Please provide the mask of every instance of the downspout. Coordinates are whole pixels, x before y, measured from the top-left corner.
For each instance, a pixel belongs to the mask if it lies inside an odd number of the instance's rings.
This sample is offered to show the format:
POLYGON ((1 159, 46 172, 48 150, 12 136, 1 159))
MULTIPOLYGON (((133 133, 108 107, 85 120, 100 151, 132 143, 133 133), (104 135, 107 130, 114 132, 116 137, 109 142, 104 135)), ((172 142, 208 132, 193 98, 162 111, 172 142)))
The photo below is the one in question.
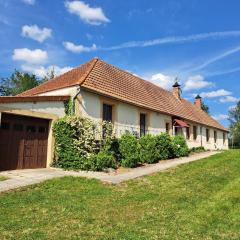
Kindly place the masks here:
POLYGON ((202 125, 200 128, 201 140, 201 148, 203 146, 202 139, 202 125))
POLYGON ((73 103, 72 107, 72 111, 75 115, 76 110, 75 112, 76 108, 75 110, 75 102, 77 98, 81 91, 80 84, 77 90, 77 92, 72 99, 73 103))

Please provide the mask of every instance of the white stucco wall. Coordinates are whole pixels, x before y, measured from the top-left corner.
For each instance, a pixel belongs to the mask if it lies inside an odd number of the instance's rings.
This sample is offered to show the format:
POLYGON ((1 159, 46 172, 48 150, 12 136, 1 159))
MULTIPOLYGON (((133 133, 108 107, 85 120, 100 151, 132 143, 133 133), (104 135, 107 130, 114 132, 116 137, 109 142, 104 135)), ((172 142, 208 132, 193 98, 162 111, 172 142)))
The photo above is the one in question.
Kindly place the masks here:
MULTIPOLYGON (((122 134, 127 131, 134 132, 139 132, 140 129, 139 124, 139 116, 140 112, 146 113, 147 131, 152 134, 158 134, 165 131, 165 122, 169 122, 171 128, 172 121, 170 116, 154 112, 145 111, 133 105, 122 102, 117 101, 113 106, 113 110, 115 131, 118 137, 122 134)), ((80 111, 82 116, 90 118, 95 121, 98 122, 102 120, 102 105, 104 101, 108 104, 108 99, 106 98, 102 99, 99 95, 82 90, 81 95, 82 103, 80 107, 80 111)))
POLYGON ((213 128, 195 124, 196 123, 187 123, 189 124, 191 129, 190 134, 190 139, 188 140, 187 141, 189 148, 202 146, 207 149, 211 150, 224 149, 228 149, 228 137, 226 132, 225 135, 225 144, 223 141, 223 134, 224 132, 213 128), (193 130, 192 128, 194 125, 197 126, 197 138, 195 141, 193 138, 193 130), (206 133, 206 129, 209 129, 209 141, 207 141, 206 133), (214 131, 217 131, 217 140, 215 144, 214 137, 214 131), (202 135, 201 132, 201 126, 202 128, 202 135))
MULTIPOLYGON (((139 131, 139 116, 140 112, 146 113, 147 119, 147 131, 152 134, 158 134, 166 131, 166 122, 170 123, 170 129, 172 125, 172 117, 168 115, 162 114, 155 112, 146 110, 146 112, 138 107, 122 102, 117 101, 115 102, 112 100, 107 98, 103 98, 98 95, 94 93, 89 92, 85 90, 81 90, 81 95, 82 103, 80 106, 80 112, 82 116, 90 118, 99 123, 102 119, 102 105, 105 101, 107 103, 113 101, 113 110, 115 130, 118 137, 127 130, 131 132, 139 131)), ((228 149, 228 144, 227 133, 226 136, 225 144, 223 144, 223 131, 217 130, 217 143, 214 143, 214 131, 215 129, 208 127, 210 131, 210 138, 208 143, 206 140, 206 127, 199 125, 195 123, 187 122, 190 126, 190 138, 187 142, 190 148, 195 147, 203 146, 207 149, 215 150, 216 149, 228 149), (197 138, 195 141, 193 138, 193 125, 197 126, 197 138), (201 132, 200 127, 202 127, 202 135, 201 132)), ((183 132, 186 137, 186 131, 184 128, 183 132)))
POLYGON ((69 87, 65 88, 52 91, 50 91, 45 93, 37 94, 40 96, 75 96, 77 93, 79 87, 77 86, 72 86, 74 87, 69 87))
POLYGON ((37 103, 31 102, 27 102, 9 103, 0 103, 0 106, 5 107, 17 109, 24 109, 39 112, 54 114, 58 116, 58 117, 62 117, 65 115, 64 108, 64 103, 60 101, 51 101, 47 102, 35 102, 37 103))

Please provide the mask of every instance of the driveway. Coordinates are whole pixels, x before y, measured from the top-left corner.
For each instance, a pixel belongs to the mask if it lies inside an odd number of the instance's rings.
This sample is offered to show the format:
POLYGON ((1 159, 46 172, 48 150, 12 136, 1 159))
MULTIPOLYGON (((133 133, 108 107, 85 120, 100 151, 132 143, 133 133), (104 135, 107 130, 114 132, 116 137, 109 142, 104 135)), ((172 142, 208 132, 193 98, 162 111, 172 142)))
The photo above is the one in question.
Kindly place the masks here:
POLYGON ((175 159, 161 161, 158 163, 145 166, 128 170, 127 172, 121 173, 116 172, 112 173, 79 171, 65 171, 61 169, 52 168, 36 169, 16 170, 0 172, 0 175, 7 177, 8 179, 0 182, 0 192, 12 190, 21 187, 43 182, 43 181, 58 177, 70 176, 81 177, 94 178, 109 183, 116 184, 132 179, 157 172, 163 171, 167 169, 175 167, 179 165, 194 161, 200 160, 215 154, 219 152, 207 152, 195 154, 188 157, 179 158, 175 159))

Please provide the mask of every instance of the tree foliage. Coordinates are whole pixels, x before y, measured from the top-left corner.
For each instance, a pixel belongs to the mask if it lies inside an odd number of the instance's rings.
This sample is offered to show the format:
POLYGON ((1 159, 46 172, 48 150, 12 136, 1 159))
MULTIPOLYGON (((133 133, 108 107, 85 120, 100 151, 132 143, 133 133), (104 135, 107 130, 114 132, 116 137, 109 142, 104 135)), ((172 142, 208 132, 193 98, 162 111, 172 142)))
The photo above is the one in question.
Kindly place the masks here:
POLYGON ((235 107, 230 109, 229 112, 230 129, 230 133, 231 139, 232 139, 234 144, 236 144, 240 146, 240 100, 235 107))
POLYGON ((46 74, 41 81, 42 83, 50 80, 53 79, 56 75, 54 65, 46 74))
POLYGON ((208 115, 209 113, 209 107, 210 106, 206 105, 203 101, 201 105, 202 110, 206 112, 208 115))
POLYGON ((15 70, 15 71, 10 77, 1 79, 0 91, 0 95, 5 96, 13 96, 19 94, 23 92, 39 85, 39 82, 37 78, 34 74, 24 73, 17 70, 15 70))

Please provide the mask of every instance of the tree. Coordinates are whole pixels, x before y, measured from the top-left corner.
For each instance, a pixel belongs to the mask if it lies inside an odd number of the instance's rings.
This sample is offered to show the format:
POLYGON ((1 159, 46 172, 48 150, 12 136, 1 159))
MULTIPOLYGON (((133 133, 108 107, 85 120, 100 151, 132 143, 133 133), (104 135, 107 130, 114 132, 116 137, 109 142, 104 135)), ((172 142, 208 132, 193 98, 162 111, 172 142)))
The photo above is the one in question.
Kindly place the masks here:
POLYGON ((206 105, 203 101, 201 105, 202 110, 206 112, 208 115, 209 113, 209 107, 210 106, 206 105))
POLYGON ((42 83, 52 79, 56 76, 55 71, 54 65, 46 74, 42 80, 41 83, 42 81, 42 83))
POLYGON ((230 130, 230 136, 233 144, 239 146, 240 146, 240 100, 235 107, 230 109, 229 112, 230 130))
POLYGON ((34 74, 24 73, 21 72, 17 70, 15 70, 15 72, 8 78, 2 78, 1 80, 0 91, 0 95, 5 96, 13 96, 19 94, 23 92, 39 85, 39 82, 37 78, 34 74))

